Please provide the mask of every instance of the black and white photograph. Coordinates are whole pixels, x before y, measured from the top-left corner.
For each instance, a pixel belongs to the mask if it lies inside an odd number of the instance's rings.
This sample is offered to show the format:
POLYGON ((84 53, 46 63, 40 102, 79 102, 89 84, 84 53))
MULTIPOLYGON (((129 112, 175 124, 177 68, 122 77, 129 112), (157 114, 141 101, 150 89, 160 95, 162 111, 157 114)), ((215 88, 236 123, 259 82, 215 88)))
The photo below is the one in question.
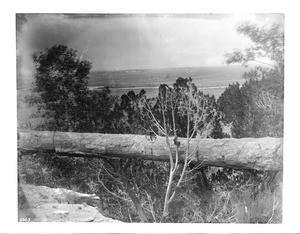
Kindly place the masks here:
POLYGON ((18 143, 17 174, 18 184, 18 222, 84 222, 117 223, 208 223, 281 224, 284 218, 282 190, 283 186, 284 86, 285 13, 171 13, 101 13, 97 14, 67 13, 16 13, 16 25, 17 125, 18 143))
POLYGON ((0 233, 236 233, 299 233, 299 138, 300 124, 298 64, 300 51, 299 8, 296 0, 230 0, 146 1, 130 0, 66 1, 12 0, 2 4, 1 19, 1 115, 1 153, 0 174, 1 192, 0 233))

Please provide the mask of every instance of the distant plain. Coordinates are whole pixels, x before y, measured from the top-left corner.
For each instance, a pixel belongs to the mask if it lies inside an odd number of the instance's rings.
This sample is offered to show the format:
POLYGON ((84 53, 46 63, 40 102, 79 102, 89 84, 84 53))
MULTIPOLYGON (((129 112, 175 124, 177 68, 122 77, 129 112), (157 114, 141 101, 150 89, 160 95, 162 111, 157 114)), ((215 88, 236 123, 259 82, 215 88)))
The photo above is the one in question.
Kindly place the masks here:
POLYGON ((91 72, 89 84, 90 88, 93 89, 105 86, 109 86, 111 90, 111 94, 120 96, 125 93, 131 90, 138 92, 142 89, 146 90, 147 97, 152 97, 157 95, 159 84, 166 84, 170 85, 174 83, 178 77, 186 78, 191 77, 198 88, 206 94, 214 95, 217 99, 228 85, 237 82, 241 84, 246 80, 242 76, 243 73, 249 69, 241 66, 221 66, 219 67, 201 67, 179 68, 152 69, 136 70, 106 71, 91 72))
MULTIPOLYGON (((218 67, 201 67, 179 68, 151 69, 103 71, 92 71, 89 76, 89 87, 91 90, 96 89, 100 89, 105 86, 109 86, 111 90, 111 95, 116 95, 121 96, 131 90, 137 93, 139 93, 141 89, 145 89, 147 97, 152 97, 157 96, 159 84, 165 84, 172 85, 178 77, 186 78, 191 77, 198 88, 206 94, 213 95, 217 98, 221 95, 229 84, 238 82, 241 84, 245 82, 245 80, 242 75, 249 69, 241 66, 222 66, 218 67)), ((19 77, 17 89, 17 95, 18 125, 20 126, 30 122, 32 125, 36 125, 41 119, 30 119, 30 117, 35 110, 34 106, 29 108, 24 101, 26 95, 30 94, 30 86, 26 85, 24 81, 19 77)))

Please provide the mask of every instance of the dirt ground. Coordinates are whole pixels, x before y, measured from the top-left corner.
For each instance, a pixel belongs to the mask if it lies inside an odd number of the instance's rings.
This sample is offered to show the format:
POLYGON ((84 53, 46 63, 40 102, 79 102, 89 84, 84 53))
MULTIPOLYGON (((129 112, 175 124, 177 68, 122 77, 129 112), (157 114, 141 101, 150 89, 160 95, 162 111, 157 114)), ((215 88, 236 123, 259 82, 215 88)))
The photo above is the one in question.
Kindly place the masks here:
POLYGON ((110 223, 115 222, 121 222, 121 221, 110 219, 100 214, 96 207, 92 206, 99 202, 99 198, 93 194, 84 194, 65 189, 55 189, 44 186, 38 186, 26 184, 19 184, 19 211, 18 216, 19 222, 106 222, 110 223))

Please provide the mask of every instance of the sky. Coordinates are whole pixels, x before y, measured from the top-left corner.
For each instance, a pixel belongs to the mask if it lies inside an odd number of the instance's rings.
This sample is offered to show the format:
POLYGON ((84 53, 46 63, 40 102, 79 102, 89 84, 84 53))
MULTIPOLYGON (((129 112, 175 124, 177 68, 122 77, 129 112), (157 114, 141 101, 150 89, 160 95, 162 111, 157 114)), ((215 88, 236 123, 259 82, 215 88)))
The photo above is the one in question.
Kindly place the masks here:
POLYGON ((81 14, 28 14, 17 16, 17 43, 18 73, 24 77, 32 75, 33 67, 31 54, 36 51, 42 51, 56 44, 64 44, 78 51, 78 57, 92 62, 92 71, 107 70, 147 69, 181 67, 224 66, 224 54, 234 50, 248 47, 252 41, 237 33, 236 29, 238 25, 246 21, 262 25, 278 22, 282 23, 284 15, 280 14, 130 14, 85 15, 81 14))

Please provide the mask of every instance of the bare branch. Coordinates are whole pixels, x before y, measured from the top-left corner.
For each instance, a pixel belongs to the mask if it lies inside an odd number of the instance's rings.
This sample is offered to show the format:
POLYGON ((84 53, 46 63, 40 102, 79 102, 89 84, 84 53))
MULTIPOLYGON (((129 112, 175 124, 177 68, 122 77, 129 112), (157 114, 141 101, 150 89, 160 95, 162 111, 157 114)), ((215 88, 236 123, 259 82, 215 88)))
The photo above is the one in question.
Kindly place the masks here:
POLYGON ((129 199, 122 197, 111 191, 107 188, 100 178, 101 169, 103 168, 100 168, 100 169, 97 176, 98 180, 98 181, 107 192, 117 198, 118 198, 127 202, 130 202, 130 199, 129 199))

